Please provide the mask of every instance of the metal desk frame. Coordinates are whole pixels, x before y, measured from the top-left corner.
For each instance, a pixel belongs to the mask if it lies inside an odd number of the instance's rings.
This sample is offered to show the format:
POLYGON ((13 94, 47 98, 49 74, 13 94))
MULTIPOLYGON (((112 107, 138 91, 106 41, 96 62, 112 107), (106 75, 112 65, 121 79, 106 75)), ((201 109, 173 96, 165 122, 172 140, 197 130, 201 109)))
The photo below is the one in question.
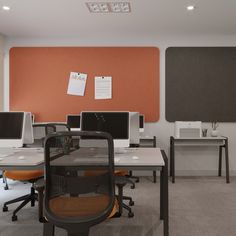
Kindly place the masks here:
MULTIPOLYGON (((152 136, 154 137, 140 137, 140 142, 139 147, 145 147, 147 148, 152 147, 156 147, 156 136, 152 136)), ((153 182, 156 183, 156 170, 153 170, 153 182)))
POLYGON ((225 156, 226 176, 226 183, 230 183, 229 174, 229 161, 228 142, 228 138, 223 136, 219 137, 213 137, 193 138, 176 138, 172 136, 170 138, 170 175, 172 178, 172 183, 175 183, 175 147, 178 146, 218 146, 219 148, 219 157, 218 172, 218 176, 222 176, 222 151, 224 147, 225 152, 225 156))

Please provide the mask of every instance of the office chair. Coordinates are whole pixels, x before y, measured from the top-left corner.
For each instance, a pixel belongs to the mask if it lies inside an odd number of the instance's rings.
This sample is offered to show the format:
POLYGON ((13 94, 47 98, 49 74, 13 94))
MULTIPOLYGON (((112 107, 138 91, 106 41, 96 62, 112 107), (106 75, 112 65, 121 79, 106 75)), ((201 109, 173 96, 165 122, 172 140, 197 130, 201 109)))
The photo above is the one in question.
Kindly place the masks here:
MULTIPOLYGON (((25 195, 15 199, 5 202, 3 206, 3 212, 9 211, 8 210, 8 205, 18 202, 22 201, 22 203, 13 211, 12 220, 12 221, 16 221, 17 219, 17 212, 24 207, 27 203, 31 202, 31 206, 35 206, 35 200, 38 200, 38 194, 35 193, 35 189, 34 185, 38 180, 39 179, 43 177, 44 173, 42 170, 26 170, 22 171, 16 170, 12 170, 14 171, 4 171, 4 177, 7 178, 20 181, 33 183, 32 184, 30 194, 25 195)), ((56 129, 53 125, 45 123, 46 124, 33 124, 34 133, 35 133, 37 128, 43 128, 45 133, 43 137, 38 140, 34 139, 34 143, 32 145, 33 147, 38 146, 42 146, 43 148, 45 136, 56 131, 56 129)))
POLYGON ((56 128, 53 124, 49 123, 35 123, 31 126, 33 126, 34 138, 34 144, 32 145, 37 146, 42 145, 40 146, 44 147, 44 140, 47 135, 51 133, 56 132, 56 128), (41 131, 39 130, 42 129, 43 129, 43 134, 39 137, 41 138, 37 138, 37 137, 36 133, 41 131))
POLYGON ((65 229, 69 236, 76 236, 81 235, 85 236, 89 235, 89 231, 90 227, 103 221, 111 214, 115 203, 114 155, 113 139, 108 133, 87 131, 78 132, 74 131, 72 132, 59 132, 48 136, 45 141, 45 175, 46 179, 44 203, 45 208, 44 211, 48 223, 44 223, 44 236, 54 235, 54 227, 56 226, 65 229), (71 146, 71 137, 89 138, 89 137, 106 139, 107 147, 103 148, 95 148, 87 147, 75 149, 71 146), (90 176, 84 175, 85 171, 90 171, 97 172, 96 176, 90 176), (55 150, 55 142, 57 145, 55 150))
POLYGON ((119 209, 118 216, 121 216, 123 213, 123 208, 128 211, 128 216, 129 218, 134 217, 134 213, 133 213, 131 208, 129 207, 134 205, 134 202, 131 197, 127 196, 124 196, 123 191, 124 187, 126 184, 131 182, 132 185, 132 181, 128 181, 130 180, 126 178, 128 177, 123 176, 121 172, 120 174, 118 170, 116 173, 115 171, 115 183, 118 189, 118 196, 117 194, 118 199, 119 209), (126 205, 124 202, 124 200, 128 200, 129 201, 129 205, 126 205))
POLYGON ((4 175, 4 171, 3 169, 2 174, 0 177, 4 178, 3 179, 3 183, 5 184, 4 189, 4 190, 8 190, 9 188, 6 176, 4 175))
POLYGON ((4 175, 7 177, 5 178, 7 178, 20 181, 27 181, 33 184, 32 185, 32 186, 29 194, 25 195, 9 201, 5 202, 3 206, 3 212, 9 211, 8 210, 8 205, 18 202, 22 201, 22 203, 13 211, 12 220, 12 221, 16 221, 17 219, 17 212, 23 208, 27 203, 31 202, 31 204, 32 208, 35 204, 35 200, 37 200, 37 195, 35 192, 33 185, 35 181, 44 176, 42 175, 44 174, 42 170, 30 170, 24 171, 19 170, 15 170, 13 171, 5 171, 4 175))

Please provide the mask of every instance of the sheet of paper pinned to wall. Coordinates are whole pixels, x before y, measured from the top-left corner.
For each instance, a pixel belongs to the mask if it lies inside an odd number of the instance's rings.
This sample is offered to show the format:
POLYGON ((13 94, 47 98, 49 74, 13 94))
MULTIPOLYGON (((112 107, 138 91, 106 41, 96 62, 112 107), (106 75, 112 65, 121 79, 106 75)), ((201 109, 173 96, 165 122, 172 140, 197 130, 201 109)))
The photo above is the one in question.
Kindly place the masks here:
POLYGON ((87 74, 80 73, 76 72, 70 72, 70 75, 68 87, 67 94, 80 96, 84 96, 85 88, 86 86, 87 74))
POLYGON ((95 99, 111 99, 112 97, 112 77, 108 76, 102 76, 98 77, 99 76, 95 77, 95 99))

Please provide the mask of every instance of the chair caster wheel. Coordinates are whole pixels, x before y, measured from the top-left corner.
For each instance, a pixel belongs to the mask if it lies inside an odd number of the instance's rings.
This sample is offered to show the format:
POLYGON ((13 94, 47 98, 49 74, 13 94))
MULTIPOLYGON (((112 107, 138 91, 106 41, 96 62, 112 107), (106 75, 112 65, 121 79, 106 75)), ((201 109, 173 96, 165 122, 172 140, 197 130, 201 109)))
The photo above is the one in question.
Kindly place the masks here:
POLYGON ((45 217, 40 217, 39 220, 40 223, 44 223, 48 222, 45 217))
POLYGON ((8 190, 9 188, 10 187, 6 186, 5 185, 4 190, 8 190))
POLYGON ((134 189, 135 189, 135 186, 133 185, 129 188, 134 189))
POLYGON ((3 212, 7 212, 8 211, 8 207, 6 206, 3 207, 3 212))
POLYGON ((129 206, 133 206, 134 205, 134 201, 129 201, 129 206))
POLYGON ((138 178, 135 182, 138 183, 140 182, 138 178))
POLYGON ((13 215, 12 217, 12 221, 17 221, 17 215, 13 215))
POLYGON ((130 218, 134 217, 134 213, 133 212, 129 212, 128 215, 129 219, 130 218))
POLYGON ((112 216, 112 218, 116 218, 121 217, 121 213, 118 212, 116 213, 112 216))

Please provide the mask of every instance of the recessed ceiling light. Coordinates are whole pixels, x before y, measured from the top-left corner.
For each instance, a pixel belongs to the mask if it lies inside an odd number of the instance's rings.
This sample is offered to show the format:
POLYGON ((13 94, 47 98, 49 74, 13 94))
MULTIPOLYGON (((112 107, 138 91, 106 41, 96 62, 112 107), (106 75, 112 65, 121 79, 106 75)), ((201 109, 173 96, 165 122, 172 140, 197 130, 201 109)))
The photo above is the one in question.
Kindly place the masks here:
POLYGON ((194 5, 191 5, 187 6, 187 8, 188 11, 192 11, 196 8, 195 7, 194 5))
POLYGON ((8 6, 3 6, 2 9, 6 11, 9 11, 10 9, 10 7, 8 6))
POLYGON ((86 4, 88 8, 91 13, 130 13, 131 11, 130 3, 128 2, 87 2, 86 4))

